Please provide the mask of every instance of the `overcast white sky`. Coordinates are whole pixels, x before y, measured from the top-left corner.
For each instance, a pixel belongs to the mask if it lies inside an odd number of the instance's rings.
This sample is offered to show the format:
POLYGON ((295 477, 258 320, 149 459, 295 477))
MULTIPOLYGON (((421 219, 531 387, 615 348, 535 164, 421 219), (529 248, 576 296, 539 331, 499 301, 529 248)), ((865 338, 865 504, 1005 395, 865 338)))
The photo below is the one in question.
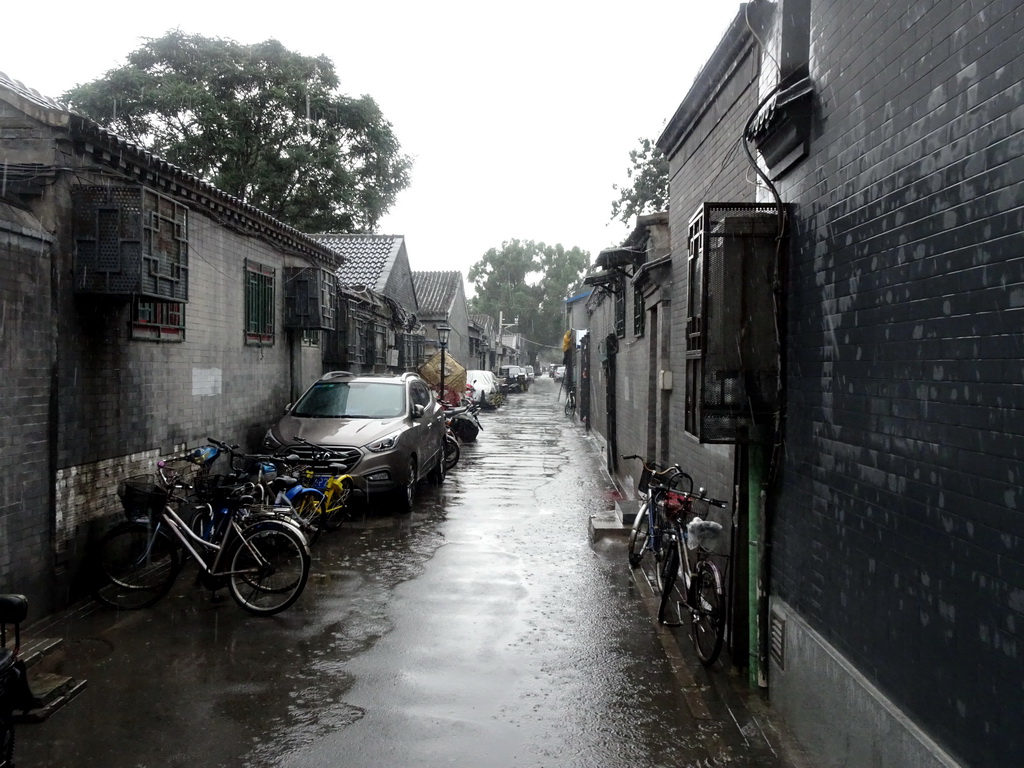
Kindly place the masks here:
POLYGON ((519 0, 515 3, 403 0, 294 0, 274 3, 179 0, 173 4, 114 0, 91 6, 21 0, 4 8, 4 42, 0 52, 0 71, 51 98, 118 66, 147 37, 159 37, 171 28, 250 44, 273 37, 293 51, 332 58, 346 94, 371 94, 393 125, 405 152, 414 158, 412 182, 383 221, 380 232, 405 235, 413 270, 467 270, 489 249, 515 237, 579 247, 592 253, 622 240, 630 229, 610 218, 615 184, 625 185, 630 152, 642 137, 657 138, 739 9, 739 0, 590 0, 519 0))

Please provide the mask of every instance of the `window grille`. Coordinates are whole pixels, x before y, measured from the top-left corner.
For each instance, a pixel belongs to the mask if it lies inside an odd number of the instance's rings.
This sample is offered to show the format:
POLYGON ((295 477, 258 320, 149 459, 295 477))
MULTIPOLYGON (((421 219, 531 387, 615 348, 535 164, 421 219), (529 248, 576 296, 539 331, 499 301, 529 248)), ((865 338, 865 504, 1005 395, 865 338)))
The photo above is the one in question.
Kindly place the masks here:
POLYGON ((185 337, 185 304, 177 302, 161 302, 136 299, 132 306, 132 317, 130 325, 130 337, 134 340, 143 340, 163 342, 183 342, 185 337))
POLYGON ((783 245, 779 237, 779 215, 774 205, 738 203, 704 203, 691 218, 688 234, 688 284, 687 288, 685 429, 704 443, 740 443, 763 442, 771 438, 774 416, 778 406, 780 340, 776 336, 774 287, 778 281, 783 245))
POLYGON ((625 278, 621 275, 616 276, 617 286, 614 292, 614 318, 615 332, 616 336, 621 338, 625 336, 625 278))
POLYGON ((646 316, 643 292, 634 285, 633 290, 633 332, 635 337, 642 337, 645 333, 646 316))
POLYGON ((245 263, 246 275, 246 284, 245 307, 246 317, 245 338, 247 345, 268 346, 274 343, 275 268, 254 262, 247 259, 245 263))

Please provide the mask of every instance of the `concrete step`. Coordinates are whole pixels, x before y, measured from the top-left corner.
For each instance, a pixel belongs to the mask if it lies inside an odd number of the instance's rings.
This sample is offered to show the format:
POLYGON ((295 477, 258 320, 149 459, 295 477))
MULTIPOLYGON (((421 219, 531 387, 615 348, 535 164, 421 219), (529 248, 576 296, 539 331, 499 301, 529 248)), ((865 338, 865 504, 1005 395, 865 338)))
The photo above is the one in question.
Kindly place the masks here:
POLYGON ((40 637, 24 638, 20 653, 20 657, 24 662, 28 671, 28 683, 40 705, 30 710, 15 713, 15 723, 37 723, 45 721, 48 717, 79 695, 86 686, 86 681, 78 681, 71 677, 54 673, 47 670, 47 661, 61 650, 63 643, 63 638, 40 637))

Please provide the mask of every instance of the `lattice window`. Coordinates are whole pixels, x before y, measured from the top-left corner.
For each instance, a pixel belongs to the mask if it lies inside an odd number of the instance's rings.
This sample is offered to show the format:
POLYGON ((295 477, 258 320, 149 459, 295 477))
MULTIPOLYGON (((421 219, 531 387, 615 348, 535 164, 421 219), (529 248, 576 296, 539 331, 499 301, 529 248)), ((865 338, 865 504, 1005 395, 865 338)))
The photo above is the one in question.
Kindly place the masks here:
POLYGON ((245 340, 248 345, 268 346, 273 344, 275 328, 274 322, 275 298, 275 269, 246 259, 245 311, 246 315, 245 340))
POLYGON ((626 315, 625 306, 625 279, 621 275, 617 277, 618 284, 614 293, 614 315, 615 333, 617 337, 621 338, 625 336, 625 319, 626 315))
POLYGON ((143 340, 163 342, 182 342, 185 338, 185 304, 177 302, 159 302, 136 299, 132 305, 132 316, 130 324, 130 337, 134 340, 143 340))
POLYGON ((642 337, 645 333, 646 316, 643 292, 634 286, 633 293, 633 332, 635 337, 642 337))

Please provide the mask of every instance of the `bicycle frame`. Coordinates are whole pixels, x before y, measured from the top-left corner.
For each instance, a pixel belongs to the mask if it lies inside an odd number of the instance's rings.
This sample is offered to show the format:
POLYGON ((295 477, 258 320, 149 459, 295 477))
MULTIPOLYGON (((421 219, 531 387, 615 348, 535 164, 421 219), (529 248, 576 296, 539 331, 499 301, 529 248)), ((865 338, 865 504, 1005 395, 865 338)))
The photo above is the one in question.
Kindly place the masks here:
MULTIPOLYGON (((242 528, 233 516, 227 522, 227 528, 218 543, 207 541, 193 532, 171 506, 165 506, 161 514, 161 519, 156 525, 146 549, 145 556, 149 556, 160 526, 165 525, 178 540, 184 549, 192 558, 204 573, 213 576, 230 576, 241 571, 220 570, 220 560, 229 549, 233 538, 238 538, 259 563, 266 564, 266 560, 262 557, 261 553, 250 545, 242 533, 242 528), (192 545, 193 543, 217 553, 211 562, 192 545)), ((301 531, 295 526, 283 520, 275 520, 280 524, 292 528, 304 540, 301 531)))

